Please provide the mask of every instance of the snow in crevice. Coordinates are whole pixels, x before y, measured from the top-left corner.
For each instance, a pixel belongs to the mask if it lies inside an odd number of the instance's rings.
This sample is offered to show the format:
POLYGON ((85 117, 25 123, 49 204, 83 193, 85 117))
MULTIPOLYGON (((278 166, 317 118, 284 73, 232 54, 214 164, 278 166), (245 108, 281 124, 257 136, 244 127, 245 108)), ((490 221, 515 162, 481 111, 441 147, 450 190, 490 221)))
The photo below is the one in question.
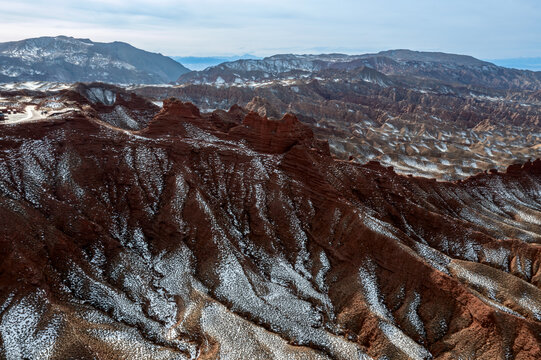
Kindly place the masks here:
POLYGON ((418 292, 414 292, 413 299, 408 306, 406 315, 408 320, 415 330, 418 336, 422 338, 426 338, 426 334, 423 323, 418 313, 418 309, 421 304, 421 297, 418 292))
POLYGON ((318 290, 322 292, 326 292, 328 291, 328 287, 325 283, 326 277, 330 269, 330 263, 325 251, 321 250, 319 258, 321 267, 316 276, 315 281, 318 287, 318 290))
POLYGON ((386 237, 399 241, 399 239, 394 233, 396 230, 389 224, 374 217, 368 213, 364 212, 357 211, 360 221, 371 230, 386 237))
POLYGON ((432 266, 438 270, 448 275, 450 275, 448 268, 448 266, 451 260, 450 258, 433 248, 424 244, 420 243, 414 243, 414 249, 417 253, 419 255, 427 262, 432 266))
POLYGON ((362 360, 373 360, 353 344, 336 337, 329 337, 333 344, 331 348, 331 356, 326 355, 322 352, 313 352, 308 354, 305 349, 289 344, 287 340, 276 334, 254 324, 230 312, 220 304, 213 303, 204 307, 200 320, 202 330, 212 339, 221 345, 218 356, 221 360, 250 359, 265 359, 280 360, 284 359, 301 360, 309 358, 315 360, 328 360, 332 359, 343 360, 357 359, 362 360), (244 346, 237 346, 240 342, 244 346))
POLYGON ((481 293, 486 293, 489 299, 498 302, 496 296, 498 292, 499 288, 498 284, 492 279, 488 277, 474 272, 467 269, 462 266, 453 263, 452 265, 457 277, 462 281, 467 283, 470 286, 481 293))
POLYGON ((298 251, 295 264, 295 270, 300 273, 308 279, 312 279, 312 275, 305 266, 310 265, 310 258, 307 247, 308 238, 302 227, 302 223, 297 214, 297 211, 294 203, 290 197, 286 195, 282 188, 279 193, 279 197, 284 206, 284 210, 288 215, 290 232, 294 239, 297 246, 298 251))
POLYGON ((183 229, 185 225, 182 214, 184 209, 184 207, 188 194, 190 188, 183 176, 182 173, 178 173, 175 177, 175 189, 173 195, 171 199, 171 209, 172 217, 175 222, 179 227, 179 229, 183 229))
POLYGON ((510 251, 507 249, 502 247, 498 248, 491 248, 483 247, 482 252, 484 256, 486 262, 498 268, 502 268, 506 271, 509 271, 510 251))
MULTIPOLYGON (((287 262, 283 258, 271 259, 271 282, 284 286, 293 288, 302 298, 315 300, 322 305, 330 318, 334 318, 333 307, 329 297, 324 291, 318 291, 314 289, 311 282, 299 273, 287 262)), ((320 278, 323 280, 329 265, 325 263, 322 269, 320 278)), ((326 287, 324 283, 320 283, 320 286, 325 290, 326 287)))
POLYGON ((19 300, 8 308, 3 314, 0 324, 0 335, 4 353, 7 359, 43 359, 52 357, 54 353, 54 348, 63 325, 63 320, 60 314, 46 315, 50 305, 42 289, 37 292, 30 294, 19 300))
MULTIPOLYGON (((174 286, 168 288, 169 283, 181 285, 186 273, 181 268, 175 269, 174 254, 166 258, 162 256, 154 265, 148 261, 129 250, 121 253, 113 267, 110 276, 120 288, 110 286, 98 273, 96 278, 90 276, 75 264, 71 264, 71 269, 65 281, 73 296, 84 304, 108 314, 117 323, 122 323, 121 329, 113 330, 98 328, 94 329, 91 335, 107 339, 124 351, 131 351, 126 343, 130 343, 140 351, 147 351, 152 354, 156 349, 156 345, 140 337, 141 333, 145 337, 158 340, 159 343, 175 348, 194 353, 193 345, 186 343, 180 338, 168 337, 169 329, 176 327, 178 310, 174 297, 174 286), (166 270, 173 269, 165 276, 160 274, 156 269, 166 270), (115 333, 125 339, 119 342, 115 341, 115 333), (177 277, 165 282, 165 277, 177 277)), ((92 317, 88 320, 98 324, 108 320, 100 318, 92 317)))
POLYGON ((380 321, 379 327, 391 343, 399 349, 404 353, 410 358, 416 360, 425 360, 432 359, 433 357, 428 350, 417 343, 403 333, 399 328, 394 325, 384 321, 380 321))
POLYGON ((516 266, 519 273, 528 281, 530 281, 532 276, 532 262, 529 258, 525 257, 521 257, 517 256, 516 259, 516 266))
POLYGON ((165 150, 161 148, 152 148, 142 145, 135 148, 134 157, 134 164, 138 179, 139 186, 143 189, 148 196, 150 201, 146 209, 149 216, 153 215, 157 212, 161 195, 164 189, 165 183, 164 179, 170 167, 165 150))
POLYGON ((41 194, 51 180, 48 176, 53 173, 50 168, 55 162, 53 147, 50 140, 46 139, 28 141, 24 142, 18 151, 20 166, 22 166, 22 185, 24 189, 24 195, 26 199, 36 206, 40 206, 40 200, 41 194))
POLYGON ((108 89, 100 88, 89 88, 86 94, 91 102, 96 103, 100 103, 104 105, 111 106, 116 102, 116 93, 108 89))
POLYGON ((518 304, 529 312, 535 320, 540 321, 541 321, 541 305, 538 298, 534 300, 530 295, 526 294, 522 294, 518 299, 518 304))
POLYGON ((265 259, 266 266, 270 266, 270 282, 264 280, 264 278, 243 267, 236 255, 228 251, 224 251, 217 270, 219 278, 219 283, 216 294, 219 299, 227 300, 232 306, 232 310, 236 312, 249 313, 253 317, 270 326, 273 332, 279 333, 300 345, 316 344, 337 353, 342 353, 348 349, 355 349, 352 345, 337 338, 323 328, 323 314, 326 313, 329 318, 334 319, 328 297, 314 289, 312 283, 296 272, 292 266, 283 259, 265 259))
POLYGON ((380 291, 377 277, 376 276, 376 266, 373 261, 368 259, 364 263, 359 269, 359 276, 360 282, 366 301, 368 304, 371 311, 380 318, 388 322, 394 323, 394 320, 392 314, 385 305, 383 296, 380 291))

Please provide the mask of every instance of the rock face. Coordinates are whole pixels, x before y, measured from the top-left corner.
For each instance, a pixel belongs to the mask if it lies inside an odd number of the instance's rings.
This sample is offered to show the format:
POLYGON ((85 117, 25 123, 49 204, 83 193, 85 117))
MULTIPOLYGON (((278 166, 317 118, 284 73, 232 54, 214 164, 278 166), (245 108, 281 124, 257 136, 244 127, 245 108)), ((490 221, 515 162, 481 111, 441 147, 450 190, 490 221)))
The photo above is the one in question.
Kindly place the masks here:
POLYGON ((118 87, 101 83, 90 83, 84 84, 78 83, 68 90, 61 92, 60 98, 63 103, 73 103, 85 111, 88 115, 93 116, 115 127, 127 130, 139 130, 147 126, 149 120, 159 112, 160 108, 148 100, 133 93, 130 93, 118 87))
POLYGON ((541 347, 541 160, 452 183, 400 175, 374 161, 365 165, 332 159, 326 146, 291 114, 274 121, 238 108, 202 115, 194 105, 167 99, 162 110, 138 132, 115 127, 85 111, 38 122, 0 127, 0 354, 7 359, 125 358, 140 359, 497 359, 540 359, 541 347))
POLYGON ((59 36, 28 39, 14 42, 0 43, 0 82, 43 81, 66 82, 88 82, 99 81, 112 83, 137 84, 147 84, 168 83, 176 80, 181 75, 190 71, 175 61, 162 55, 144 51, 122 42, 105 43, 93 42, 87 39, 78 39, 70 37, 59 36))
POLYGON ((246 104, 246 109, 257 113, 261 116, 272 118, 276 118, 280 116, 280 113, 267 99, 256 96, 251 101, 246 104))

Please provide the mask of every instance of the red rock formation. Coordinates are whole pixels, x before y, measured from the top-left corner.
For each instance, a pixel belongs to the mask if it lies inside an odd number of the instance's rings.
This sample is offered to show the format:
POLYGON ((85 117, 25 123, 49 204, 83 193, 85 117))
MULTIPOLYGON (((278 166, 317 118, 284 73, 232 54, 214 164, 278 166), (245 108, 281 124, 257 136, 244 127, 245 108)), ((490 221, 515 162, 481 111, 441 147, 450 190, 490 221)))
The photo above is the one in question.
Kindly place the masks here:
POLYGON ((114 128, 83 114, 69 118, 2 127, 0 147, 0 289, 0 352, 7 358, 225 358, 350 359, 354 358, 429 359, 475 358, 480 359, 537 359, 541 357, 541 195, 540 160, 503 173, 485 174, 454 183, 402 176, 376 162, 363 165, 333 159, 308 127, 289 114, 281 120, 269 120, 252 113, 246 115, 238 108, 203 116, 190 104, 170 100, 145 129, 135 132, 114 128))
POLYGON ((247 141, 251 148, 259 152, 266 153, 274 153, 278 154, 283 153, 290 149, 297 144, 301 144, 310 147, 316 147, 323 151, 329 152, 328 147, 325 143, 315 139, 312 131, 307 126, 303 124, 292 114, 287 114, 280 120, 270 120, 253 112, 251 112, 246 115, 241 125, 230 129, 229 134, 235 139, 247 141))
POLYGON ((185 134, 182 124, 187 123, 197 124, 200 127, 216 130, 212 123, 202 118, 198 109, 192 103, 184 103, 176 99, 172 98, 164 101, 162 110, 149 122, 148 127, 141 131, 142 134, 154 134, 161 135, 167 133, 174 134, 178 132, 181 134, 185 134))
POLYGON ((261 116, 271 118, 280 118, 281 114, 269 101, 261 97, 255 96, 250 102, 246 104, 246 109, 257 113, 261 116))
POLYGON ((286 82, 266 80, 258 86, 239 86, 217 87, 209 85, 189 85, 164 89, 149 87, 137 89, 137 93, 147 97, 160 99, 173 96, 201 107, 213 109, 227 107, 237 103, 270 118, 280 118, 280 114, 287 112, 295 114, 302 122, 309 124, 316 137, 328 141, 332 153, 339 158, 346 159, 352 154, 360 164, 375 159, 387 165, 395 165, 400 173, 433 177, 443 180, 453 180, 462 179, 492 168, 497 168, 501 171, 514 162, 522 162, 541 156, 538 145, 541 138, 537 130, 541 120, 539 102, 529 92, 505 93, 499 90, 476 89, 469 86, 436 84, 428 80, 412 77, 402 78, 391 87, 361 80, 348 71, 336 73, 332 72, 318 73, 319 80, 300 77, 286 82))

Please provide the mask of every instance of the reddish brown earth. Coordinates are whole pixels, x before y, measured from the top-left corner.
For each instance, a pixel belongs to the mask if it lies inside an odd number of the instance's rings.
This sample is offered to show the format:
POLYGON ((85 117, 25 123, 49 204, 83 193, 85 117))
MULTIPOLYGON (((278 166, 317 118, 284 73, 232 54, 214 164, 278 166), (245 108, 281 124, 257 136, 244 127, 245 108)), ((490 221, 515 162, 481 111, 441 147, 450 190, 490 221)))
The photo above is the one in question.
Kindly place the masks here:
POLYGON ((374 160, 394 168, 398 173, 447 180, 458 180, 495 168, 502 171, 511 164, 521 163, 541 157, 541 121, 541 104, 533 92, 517 92, 488 89, 480 92, 469 86, 448 85, 432 88, 430 80, 405 77, 409 84, 382 86, 358 78, 350 72, 317 73, 319 80, 299 78, 250 84, 232 84, 225 86, 206 84, 188 84, 176 87, 144 87, 134 90, 141 96, 160 100, 171 96, 194 103, 206 111, 217 109, 227 109, 235 103, 269 118, 280 118, 284 112, 294 113, 304 123, 310 126, 317 138, 328 141, 332 153, 340 159, 352 158, 361 164, 374 160))
POLYGON ((14 126, 0 125, 0 354, 7 359, 117 359, 462 359, 540 359, 541 351, 541 160, 511 167, 504 173, 483 174, 454 183, 400 175, 374 161, 365 165, 333 159, 326 142, 314 138, 312 130, 291 115, 271 121, 239 108, 202 115, 194 105, 167 99, 162 110, 142 130, 132 131, 118 128, 87 112, 14 126))

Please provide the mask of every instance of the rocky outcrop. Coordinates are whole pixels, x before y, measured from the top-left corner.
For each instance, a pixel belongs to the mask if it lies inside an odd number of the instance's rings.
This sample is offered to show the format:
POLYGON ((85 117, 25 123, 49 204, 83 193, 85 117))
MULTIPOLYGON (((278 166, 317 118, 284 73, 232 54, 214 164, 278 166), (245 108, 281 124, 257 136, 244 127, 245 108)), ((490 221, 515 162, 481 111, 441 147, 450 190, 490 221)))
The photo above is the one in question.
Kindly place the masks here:
POLYGON ((332 158, 307 127, 290 114, 273 121, 237 107, 202 115, 193 105, 169 99, 143 130, 131 131, 115 127, 88 114, 2 127, 0 152, 0 352, 5 358, 82 358, 244 359, 263 358, 292 359, 450 359, 464 357, 480 359, 538 359, 541 355, 541 232, 540 161, 451 183, 401 175, 375 161, 364 165, 332 158))
POLYGON ((39 105, 45 109, 53 107, 52 112, 55 108, 72 107, 80 109, 90 116, 98 118, 106 123, 119 128, 127 130, 139 130, 145 127, 153 116, 157 114, 160 109, 157 105, 142 97, 113 85, 101 83, 77 83, 68 89, 60 91, 60 93, 54 97, 54 101, 47 99, 39 105))
POLYGON ((257 113, 261 116, 272 118, 279 118, 281 113, 267 100, 256 95, 251 101, 246 104, 246 109, 257 113))
POLYGON ((316 148, 324 152, 329 153, 328 146, 325 142, 317 141, 309 127, 301 123, 293 114, 287 114, 280 120, 270 120, 251 111, 244 119, 241 125, 233 128, 229 131, 229 135, 240 141, 244 140, 256 151, 264 153, 285 153, 296 145, 301 145, 312 148, 316 148))

